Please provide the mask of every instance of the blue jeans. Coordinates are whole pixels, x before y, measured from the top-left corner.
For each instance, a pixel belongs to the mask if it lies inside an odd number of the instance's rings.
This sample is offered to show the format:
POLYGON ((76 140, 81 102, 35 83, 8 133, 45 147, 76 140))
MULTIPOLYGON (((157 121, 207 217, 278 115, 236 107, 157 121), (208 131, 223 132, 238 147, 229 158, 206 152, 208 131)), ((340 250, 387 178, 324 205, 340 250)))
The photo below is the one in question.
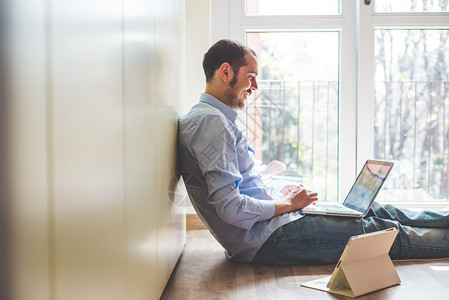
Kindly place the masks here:
POLYGON ((340 257, 350 237, 354 235, 358 235, 394 227, 400 230, 390 251, 390 258, 395 259, 434 258, 449 257, 449 210, 416 212, 397 208, 391 205, 382 205, 378 203, 374 203, 368 215, 363 218, 355 218, 307 215, 300 219, 280 227, 268 239, 259 250, 252 262, 256 264, 283 265, 330 264, 336 263, 340 257))

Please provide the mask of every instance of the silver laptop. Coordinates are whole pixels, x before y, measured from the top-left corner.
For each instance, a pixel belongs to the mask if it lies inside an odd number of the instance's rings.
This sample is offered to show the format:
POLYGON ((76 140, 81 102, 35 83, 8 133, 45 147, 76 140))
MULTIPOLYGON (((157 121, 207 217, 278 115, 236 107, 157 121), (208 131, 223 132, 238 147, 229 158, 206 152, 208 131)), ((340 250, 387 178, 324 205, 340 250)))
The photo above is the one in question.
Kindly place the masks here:
POLYGON ((393 166, 392 162, 373 160, 367 160, 351 189, 345 199, 343 203, 329 202, 316 202, 303 209, 302 212, 306 214, 331 215, 335 216, 356 217, 362 217, 367 214, 379 191, 385 181, 393 166))

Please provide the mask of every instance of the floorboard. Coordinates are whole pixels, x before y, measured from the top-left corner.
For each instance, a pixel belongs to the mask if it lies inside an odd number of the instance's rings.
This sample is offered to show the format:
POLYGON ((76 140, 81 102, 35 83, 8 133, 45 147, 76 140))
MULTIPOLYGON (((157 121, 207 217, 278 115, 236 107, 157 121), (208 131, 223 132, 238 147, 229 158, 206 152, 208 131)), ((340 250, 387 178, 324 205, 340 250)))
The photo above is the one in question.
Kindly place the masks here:
MULTIPOLYGON (((229 262, 225 257, 223 248, 218 244, 207 230, 188 230, 186 246, 175 270, 161 298, 167 300, 191 299, 195 300, 208 299, 230 299, 234 300, 265 299, 275 299, 279 300, 288 299, 345 299, 345 297, 334 295, 300 286, 300 283, 331 275, 335 265, 274 267, 268 266, 256 266, 229 262)), ((449 299, 449 259, 442 260, 412 261, 395 261, 394 264, 401 280, 401 284, 357 298, 361 300, 370 299, 374 300, 383 299, 418 299, 445 300, 449 299)))

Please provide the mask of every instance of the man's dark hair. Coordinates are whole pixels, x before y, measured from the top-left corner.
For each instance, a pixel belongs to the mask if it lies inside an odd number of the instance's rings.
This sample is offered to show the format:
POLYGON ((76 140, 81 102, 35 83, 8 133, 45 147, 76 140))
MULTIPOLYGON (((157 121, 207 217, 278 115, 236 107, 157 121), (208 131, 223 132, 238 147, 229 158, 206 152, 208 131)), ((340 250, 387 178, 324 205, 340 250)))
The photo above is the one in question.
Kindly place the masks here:
POLYGON ((227 39, 224 39, 217 42, 211 46, 207 53, 204 54, 203 61, 203 67, 206 78, 206 82, 210 82, 215 72, 223 63, 227 62, 232 68, 235 74, 238 74, 239 70, 241 66, 247 65, 247 62, 245 58, 246 53, 249 53, 256 57, 256 53, 251 49, 247 46, 239 42, 227 39))

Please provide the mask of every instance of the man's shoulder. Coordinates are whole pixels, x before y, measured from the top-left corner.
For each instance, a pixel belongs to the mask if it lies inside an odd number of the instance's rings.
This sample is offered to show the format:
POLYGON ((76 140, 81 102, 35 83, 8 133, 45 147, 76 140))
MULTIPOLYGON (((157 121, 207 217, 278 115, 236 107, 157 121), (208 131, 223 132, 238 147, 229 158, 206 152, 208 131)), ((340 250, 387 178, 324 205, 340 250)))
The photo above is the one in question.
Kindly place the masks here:
POLYGON ((179 120, 181 126, 187 126, 191 125, 198 126, 202 123, 211 121, 218 122, 226 122, 226 118, 224 114, 218 109, 214 107, 204 103, 200 102, 193 107, 188 113, 180 117, 179 120))
POLYGON ((200 136, 204 139, 220 136, 225 132, 235 138, 237 133, 231 121, 218 109, 205 104, 210 107, 202 106, 195 106, 185 115, 180 117, 178 127, 179 139, 185 144, 190 144, 191 138, 200 136))

